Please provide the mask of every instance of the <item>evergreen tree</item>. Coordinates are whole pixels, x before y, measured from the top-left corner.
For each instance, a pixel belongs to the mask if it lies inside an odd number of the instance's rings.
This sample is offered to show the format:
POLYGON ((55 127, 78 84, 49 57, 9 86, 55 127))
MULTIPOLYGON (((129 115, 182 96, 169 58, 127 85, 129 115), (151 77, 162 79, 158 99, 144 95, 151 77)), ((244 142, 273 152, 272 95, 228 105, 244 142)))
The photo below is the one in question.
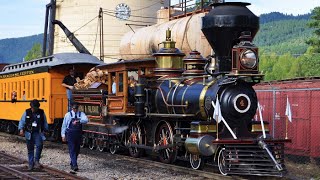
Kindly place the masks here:
POLYGON ((30 51, 28 51, 28 52, 24 59, 26 61, 28 61, 42 57, 42 55, 41 44, 39 43, 35 43, 30 51))
POLYGON ((302 73, 304 77, 316 76, 320 76, 320 54, 305 54, 305 55, 302 60, 301 67, 302 73))
POLYGON ((311 46, 312 46, 312 52, 315 53, 320 53, 320 7, 317 7, 313 9, 312 12, 313 15, 311 17, 312 20, 308 23, 308 27, 316 29, 315 30, 314 32, 315 36, 309 39, 306 43, 311 46))

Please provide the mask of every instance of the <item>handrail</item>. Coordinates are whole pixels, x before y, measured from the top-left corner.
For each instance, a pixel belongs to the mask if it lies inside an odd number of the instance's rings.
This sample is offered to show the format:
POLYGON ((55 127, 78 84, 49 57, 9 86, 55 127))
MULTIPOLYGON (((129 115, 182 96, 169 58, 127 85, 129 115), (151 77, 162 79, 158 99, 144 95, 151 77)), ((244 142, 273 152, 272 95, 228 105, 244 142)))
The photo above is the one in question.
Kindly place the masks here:
POLYGON ((188 107, 188 104, 180 105, 168 104, 164 97, 164 94, 161 88, 159 87, 156 88, 160 91, 160 92, 163 100, 166 106, 169 107, 188 107))

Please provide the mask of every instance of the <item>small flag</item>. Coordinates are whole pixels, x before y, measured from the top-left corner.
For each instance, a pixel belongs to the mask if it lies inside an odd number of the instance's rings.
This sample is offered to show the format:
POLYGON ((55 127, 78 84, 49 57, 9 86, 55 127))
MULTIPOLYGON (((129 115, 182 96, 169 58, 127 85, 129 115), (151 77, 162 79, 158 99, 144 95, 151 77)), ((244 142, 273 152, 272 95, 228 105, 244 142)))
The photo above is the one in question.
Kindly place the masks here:
POLYGON ((292 115, 291 108, 288 97, 287 95, 287 99, 286 110, 285 115, 287 116, 289 121, 292 122, 292 115))
POLYGON ((222 119, 222 117, 220 105, 218 97, 217 96, 215 105, 214 114, 213 112, 214 120, 217 116, 218 118, 217 119, 218 123, 220 123, 222 119))
POLYGON ((213 118, 215 119, 218 115, 217 122, 220 123, 222 121, 225 125, 235 140, 236 138, 237 140, 237 137, 230 127, 226 121, 223 117, 221 111, 220 104, 217 96, 216 101, 215 105, 213 101, 212 100, 212 104, 215 109, 214 110, 213 116, 214 116, 213 118))

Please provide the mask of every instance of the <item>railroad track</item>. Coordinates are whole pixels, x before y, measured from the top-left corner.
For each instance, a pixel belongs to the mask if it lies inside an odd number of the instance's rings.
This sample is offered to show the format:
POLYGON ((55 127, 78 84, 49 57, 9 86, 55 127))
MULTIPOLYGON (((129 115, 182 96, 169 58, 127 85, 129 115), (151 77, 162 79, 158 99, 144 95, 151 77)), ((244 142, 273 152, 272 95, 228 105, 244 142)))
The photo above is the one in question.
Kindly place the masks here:
POLYGON ((158 168, 168 168, 171 170, 178 172, 182 172, 200 177, 206 178, 214 180, 219 180, 223 179, 228 180, 228 179, 239 180, 243 180, 243 178, 236 176, 224 176, 216 173, 200 170, 195 170, 190 168, 177 165, 173 164, 166 164, 159 162, 146 159, 129 157, 128 158, 127 160, 132 162, 135 163, 144 164, 145 166, 149 166, 151 165, 158 168))
MULTIPOLYGON (((225 176, 221 175, 215 171, 216 167, 213 167, 213 165, 209 164, 205 166, 204 170, 194 170, 189 167, 185 167, 186 164, 182 165, 183 161, 181 159, 178 164, 166 164, 159 162, 153 160, 147 157, 138 158, 134 158, 130 156, 125 155, 121 154, 117 154, 111 155, 116 158, 127 162, 131 162, 133 164, 138 164, 141 166, 149 167, 153 167, 156 169, 168 169, 168 168, 172 171, 179 172, 184 174, 188 174, 192 175, 201 179, 238 179, 236 180, 245 179, 255 179, 259 177, 255 176, 253 177, 247 176, 235 176, 237 175, 229 176, 225 176)), ((87 148, 83 148, 81 154, 86 154, 87 156, 98 157, 102 159, 109 159, 109 154, 105 152, 102 152, 94 150, 90 150, 87 148)), ((24 138, 19 136, 2 133, 0 133, 0 136, 7 137, 13 140, 20 141, 24 141, 24 138)), ((46 142, 46 148, 60 148, 64 145, 53 142, 46 142)), ((273 177, 265 177, 262 179, 272 180, 276 180, 281 178, 273 177)), ((72 175, 68 173, 64 172, 66 175, 72 175)), ((1 171, 0 173, 0 180, 1 178, 1 171)), ((79 177, 75 178, 79 180, 79 177)), ((1 158, 0 163, 1 165, 1 158)), ((286 179, 288 178, 283 178, 286 179)))
MULTIPOLYGON (((148 167, 152 166, 153 167, 157 168, 166 169, 168 168, 173 171, 192 175, 197 176, 202 179, 204 178, 207 179, 244 179, 236 176, 224 176, 217 173, 206 171, 199 170, 195 170, 190 168, 175 164, 166 164, 152 160, 150 160, 150 157, 137 158, 133 158, 133 157, 121 154, 114 154, 113 156, 116 158, 133 163, 133 164, 137 164, 148 167)), ((98 156, 103 159, 108 159, 108 153, 94 150, 91 150, 87 148, 81 149, 82 153, 82 154, 86 154, 90 156, 98 156)), ((16 141, 21 141, 21 142, 25 141, 24 137, 22 137, 15 135, 3 133, 0 133, 0 136, 9 138, 16 141)), ((61 144, 60 144, 53 142, 47 141, 46 144, 46 148, 61 148, 61 144)), ((25 169, 27 169, 27 165, 25 165, 25 169)), ((71 174, 64 172, 69 175, 71 174)), ((0 165, 1 163, 1 158, 0 160, 0 165)), ((1 180, 1 175, 0 178, 1 180)))
POLYGON ((62 171, 42 165, 41 164, 41 168, 32 170, 33 171, 28 171, 28 166, 26 161, 13 156, 7 154, 3 152, 0 152, 0 178, 1 180, 12 179, 17 179, 38 180, 51 180, 55 179, 64 180, 79 180, 84 179, 84 178, 62 171))

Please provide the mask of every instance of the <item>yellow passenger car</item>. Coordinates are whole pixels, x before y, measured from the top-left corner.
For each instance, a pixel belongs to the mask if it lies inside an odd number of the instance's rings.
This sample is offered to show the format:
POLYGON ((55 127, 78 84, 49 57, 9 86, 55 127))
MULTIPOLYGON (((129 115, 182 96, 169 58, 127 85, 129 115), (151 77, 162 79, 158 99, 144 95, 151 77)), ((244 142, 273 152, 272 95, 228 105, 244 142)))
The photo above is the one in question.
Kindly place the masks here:
POLYGON ((71 68, 75 69, 77 76, 81 77, 93 67, 104 63, 93 56, 87 54, 75 53, 62 53, 34 60, 5 66, 0 74, 0 127, 2 131, 6 131, 10 133, 16 132, 18 123, 24 111, 28 108, 30 108, 30 101, 37 98, 40 102, 40 108, 44 110, 50 127, 51 133, 55 138, 59 137, 58 131, 59 131, 61 122, 67 110, 68 100, 66 94, 66 89, 61 85, 64 77, 69 74, 69 69, 71 68))

